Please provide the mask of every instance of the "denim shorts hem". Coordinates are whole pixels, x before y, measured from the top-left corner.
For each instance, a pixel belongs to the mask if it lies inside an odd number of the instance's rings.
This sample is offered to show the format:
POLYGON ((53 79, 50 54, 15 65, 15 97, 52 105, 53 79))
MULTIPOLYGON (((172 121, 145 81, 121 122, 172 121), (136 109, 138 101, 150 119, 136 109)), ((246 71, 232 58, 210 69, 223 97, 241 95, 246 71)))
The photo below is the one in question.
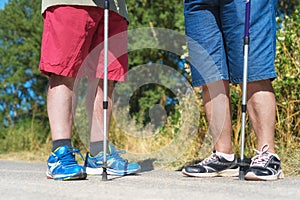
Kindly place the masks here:
POLYGON ((195 87, 203 85, 214 82, 222 80, 229 80, 229 78, 222 77, 218 76, 219 77, 215 77, 207 79, 206 80, 202 79, 193 80, 192 82, 192 86, 195 87))
MULTIPOLYGON (((247 82, 252 82, 264 80, 270 79, 272 80, 276 78, 277 77, 276 73, 267 73, 269 74, 264 74, 258 75, 248 76, 247 82)), ((230 83, 234 84, 238 84, 243 82, 243 79, 241 78, 235 78, 237 79, 232 79, 231 78, 230 83)))

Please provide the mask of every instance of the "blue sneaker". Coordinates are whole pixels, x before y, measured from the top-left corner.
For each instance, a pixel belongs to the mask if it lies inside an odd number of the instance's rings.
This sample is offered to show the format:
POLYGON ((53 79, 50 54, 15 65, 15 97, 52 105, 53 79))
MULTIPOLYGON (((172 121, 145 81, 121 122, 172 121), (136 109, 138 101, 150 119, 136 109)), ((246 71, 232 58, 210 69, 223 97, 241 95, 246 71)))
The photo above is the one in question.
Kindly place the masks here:
MULTIPOLYGON (((127 152, 123 151, 116 151, 114 147, 111 145, 109 146, 110 150, 110 154, 107 154, 106 158, 107 160, 107 173, 111 175, 116 175, 121 176, 125 175, 134 174, 138 172, 141 168, 139 164, 135 163, 130 163, 126 160, 122 158, 119 154, 124 154, 127 152)), ((97 156, 93 157, 88 153, 86 157, 85 166, 86 164, 86 170, 87 174, 92 175, 101 175, 103 171, 103 152, 100 152, 97 156)))
POLYGON ((83 158, 79 150, 71 147, 65 146, 63 146, 58 148, 53 152, 52 152, 47 161, 48 168, 46 173, 47 177, 47 178, 57 180, 68 180, 85 179, 87 175, 84 167, 78 164, 75 158, 75 153, 78 153, 83 158))

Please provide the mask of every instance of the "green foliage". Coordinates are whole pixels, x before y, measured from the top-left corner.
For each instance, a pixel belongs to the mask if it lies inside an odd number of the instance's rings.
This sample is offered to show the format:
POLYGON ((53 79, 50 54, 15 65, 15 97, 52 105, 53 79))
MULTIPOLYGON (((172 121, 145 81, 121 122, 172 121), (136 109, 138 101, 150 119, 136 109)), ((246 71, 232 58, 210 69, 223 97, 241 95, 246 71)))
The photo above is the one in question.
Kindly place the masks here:
POLYGON ((127 5, 129 14, 130 24, 129 29, 136 28, 145 27, 149 26, 150 27, 157 27, 166 28, 183 32, 184 28, 183 23, 184 22, 183 15, 183 4, 182 0, 170 0, 160 1, 138 0, 128 0, 127 5))
POLYGON ((277 100, 277 121, 276 128, 278 135, 279 146, 284 146, 289 147, 293 146, 293 141, 300 142, 300 82, 299 78, 300 74, 300 32, 299 28, 300 22, 300 17, 299 10, 297 10, 290 16, 286 16, 283 18, 278 18, 278 23, 282 26, 280 30, 278 30, 277 37, 277 52, 276 67, 278 74, 278 78, 273 82, 277 100))
POLYGON ((2 111, 0 115, 0 121, 5 123, 6 126, 12 126, 17 120, 32 114, 32 107, 39 107, 38 111, 44 112, 45 110, 41 105, 45 99, 45 92, 46 78, 42 76, 38 69, 40 53, 40 45, 42 29, 42 18, 40 13, 41 1, 35 0, 12 0, 6 5, 4 10, 0 10, 0 59, 0 78, 1 82, 0 89, 0 110, 2 111))
POLYGON ((277 97, 282 97, 282 102, 284 105, 287 100, 300 99, 300 92, 299 94, 300 86, 300 82, 299 78, 300 70, 300 34, 299 25, 300 23, 299 10, 297 10, 290 16, 285 16, 284 19, 278 18, 278 22, 282 27, 278 30, 277 35, 277 53, 276 66, 279 76, 275 83, 277 97))
MULTIPOLYGON (((146 27, 149 28, 153 28, 152 37, 156 39, 139 41, 140 38, 147 38, 150 36, 140 36, 136 38, 132 38, 133 41, 129 41, 129 43, 135 43, 137 39, 142 47, 152 46, 153 41, 161 44, 166 42, 164 41, 159 41, 161 37, 159 36, 160 32, 157 32, 155 28, 162 28, 174 30, 184 34, 183 4, 181 0, 151 1, 147 0, 127 1, 127 5, 129 13, 130 24, 129 25, 129 30, 146 27)), ((174 96, 174 94, 166 88, 158 86, 154 84, 149 84, 148 86, 142 87, 132 95, 131 102, 131 114, 142 127, 150 121, 148 113, 149 109, 155 104, 159 103, 168 110, 168 113, 173 110, 175 105, 167 107, 162 99, 168 96, 174 96)), ((143 64, 148 64, 149 68, 152 67, 151 63, 163 64, 176 70, 181 73, 184 73, 178 69, 178 61, 181 55, 175 55, 167 51, 156 49, 147 49, 145 48, 129 52, 129 67, 130 69, 143 64)), ((170 34, 168 40, 172 43, 176 43, 176 39, 170 34)))
POLYGON ((26 118, 22 120, 14 126, 3 128, 5 127, 0 127, 0 153, 10 152, 25 151, 32 151, 40 149, 42 145, 49 141, 50 138, 49 133, 49 129, 47 125, 45 128, 45 122, 34 117, 32 119, 26 118))
POLYGON ((299 9, 300 3, 299 5, 299 0, 278 0, 278 12, 280 15, 287 16, 291 15, 296 9, 298 7, 299 9))

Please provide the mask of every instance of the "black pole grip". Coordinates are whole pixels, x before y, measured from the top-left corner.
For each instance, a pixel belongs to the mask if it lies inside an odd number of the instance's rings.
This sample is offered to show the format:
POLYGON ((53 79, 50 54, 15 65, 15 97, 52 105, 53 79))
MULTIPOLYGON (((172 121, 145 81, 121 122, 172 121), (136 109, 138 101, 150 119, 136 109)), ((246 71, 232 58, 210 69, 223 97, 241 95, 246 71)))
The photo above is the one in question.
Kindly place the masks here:
POLYGON ((104 0, 104 9, 109 9, 109 0, 104 0))
POLYGON ((250 41, 250 37, 246 36, 245 38, 244 36, 244 45, 249 45, 250 41))
POLYGON ((104 101, 103 104, 103 108, 104 110, 108 109, 108 101, 104 101))

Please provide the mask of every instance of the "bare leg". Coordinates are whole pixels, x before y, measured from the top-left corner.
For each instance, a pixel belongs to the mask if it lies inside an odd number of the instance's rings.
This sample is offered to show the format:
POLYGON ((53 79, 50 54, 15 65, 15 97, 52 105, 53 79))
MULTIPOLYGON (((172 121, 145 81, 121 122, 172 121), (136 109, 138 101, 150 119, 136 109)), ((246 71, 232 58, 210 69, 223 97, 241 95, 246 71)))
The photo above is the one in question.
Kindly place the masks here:
POLYGON ((257 138, 257 148, 260 149, 263 145, 268 144, 269 146, 269 152, 275 153, 274 145, 274 141, 275 119, 275 112, 276 104, 275 97, 272 85, 270 80, 264 80, 260 81, 248 83, 248 91, 247 97, 248 99, 247 104, 247 108, 251 122, 257 138))
POLYGON ((73 118, 72 113, 72 98, 74 94, 73 91, 74 78, 60 76, 53 74, 50 77, 48 86, 47 97, 47 108, 50 125, 52 136, 52 140, 71 139, 73 118))
POLYGON ((203 85, 203 98, 206 115, 209 124, 211 135, 212 133, 214 143, 214 147, 217 151, 230 154, 232 153, 231 130, 231 112, 229 94, 229 81, 217 81, 217 82, 206 84, 208 85, 203 85))

